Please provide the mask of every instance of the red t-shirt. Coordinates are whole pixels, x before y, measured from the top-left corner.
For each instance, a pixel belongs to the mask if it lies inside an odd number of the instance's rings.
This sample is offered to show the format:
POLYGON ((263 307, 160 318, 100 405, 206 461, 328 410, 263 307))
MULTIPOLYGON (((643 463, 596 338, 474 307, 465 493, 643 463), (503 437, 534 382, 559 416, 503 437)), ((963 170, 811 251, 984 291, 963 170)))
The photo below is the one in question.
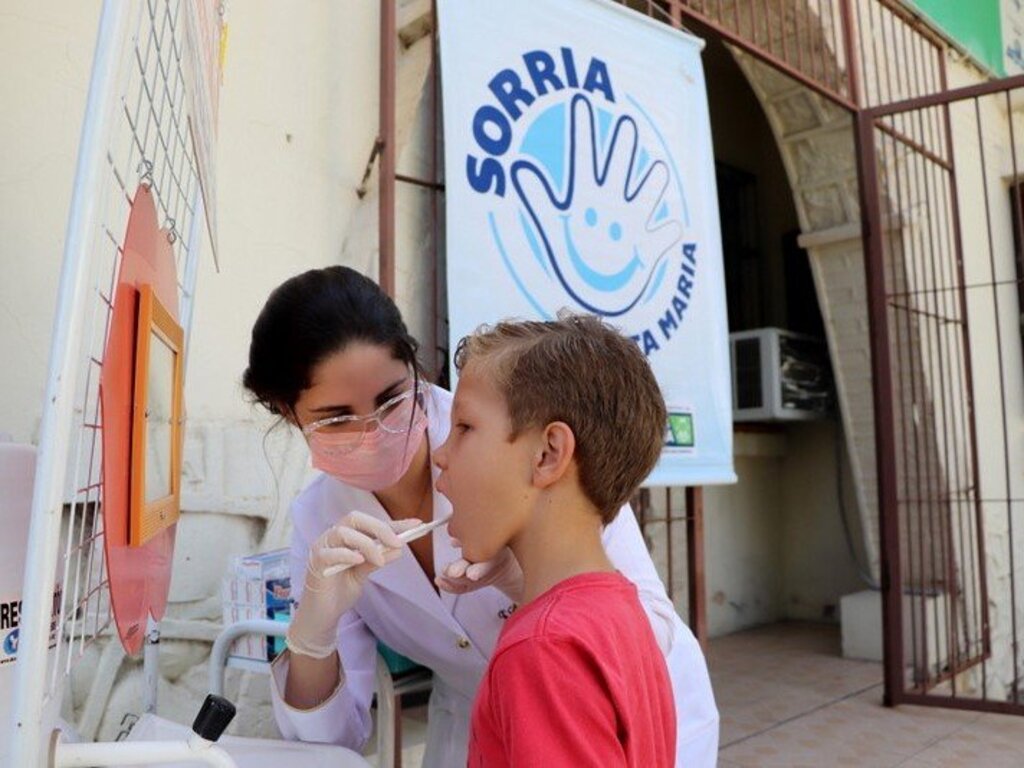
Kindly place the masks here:
POLYGON ((567 579, 516 612, 504 627, 473 706, 468 766, 533 768, 634 766, 638 768, 671 767, 675 756, 675 710, 666 664, 641 605, 634 585, 618 573, 588 573, 567 579))

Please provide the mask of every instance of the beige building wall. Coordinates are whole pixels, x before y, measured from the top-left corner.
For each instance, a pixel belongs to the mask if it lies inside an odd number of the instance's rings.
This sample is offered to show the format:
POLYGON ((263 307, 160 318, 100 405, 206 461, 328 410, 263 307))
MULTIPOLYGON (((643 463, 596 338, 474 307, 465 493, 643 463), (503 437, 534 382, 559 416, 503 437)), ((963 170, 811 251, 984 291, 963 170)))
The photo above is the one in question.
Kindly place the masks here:
MULTIPOLYGON (((377 5, 315 1, 301 7, 264 0, 232 4, 218 148, 220 272, 206 253, 201 264, 186 395, 189 409, 182 519, 168 621, 164 625, 161 713, 188 721, 206 688, 204 658, 220 624, 219 583, 230 555, 284 545, 288 538, 287 505, 309 474, 305 445, 283 428, 263 438, 272 420, 247 404, 240 386, 251 325, 271 288, 306 268, 343 263, 373 274, 376 268, 376 175, 361 199, 357 194, 377 130, 377 5)), ((777 434, 737 434, 738 486, 708 489, 705 505, 710 627, 713 635, 781 618, 828 619, 835 596, 859 586, 841 536, 839 487, 851 524, 858 516, 867 533, 866 559, 877 569, 872 417, 859 235, 848 121, 833 109, 744 64, 782 150, 788 178, 806 215, 801 221, 812 256, 844 403, 843 421, 801 425, 777 434)), ((0 430, 26 443, 36 440, 70 189, 98 14, 97 5, 66 0, 52 5, 6 0, 0 30, 4 115, 0 120, 0 351, 5 364, 0 430)), ((422 33, 426 1, 401 2, 400 19, 409 47, 399 46, 399 169, 412 175, 427 175, 431 152, 424 137, 431 118, 426 82, 429 51, 422 33)), ((96 648, 75 679, 72 714, 90 735, 115 736, 124 712, 138 711, 142 682, 138 663, 118 660, 115 649, 96 648)), ((399 186, 398 298, 414 333, 427 345, 431 330, 429 195, 399 186)), ((272 736, 265 677, 231 674, 227 691, 241 703, 235 732, 272 736)), ((685 609, 684 528, 672 530, 677 606, 685 609)), ((1004 485, 993 445, 985 444, 984 485, 995 494, 1004 485)), ((1015 401, 1011 427, 1016 468, 1022 465, 1021 405, 1015 401)), ((667 529, 650 529, 655 559, 664 570, 668 544, 667 529)), ((992 365, 991 334, 978 336, 977 363, 992 365)), ((953 84, 978 80, 970 66, 953 63, 953 84)), ((1005 510, 992 509, 991 531, 1005 539, 1005 510)), ((998 615, 993 628, 1000 638, 1008 631, 1009 617, 998 615)), ((995 200, 1009 178, 990 179, 995 200)), ((1006 270, 1006 227, 998 249, 1006 270)), ((978 191, 965 182, 960 193, 967 199, 978 191)), ((1020 372, 1021 361, 1008 355, 1005 364, 1020 372)), ((989 589, 1007 589, 1005 578, 989 589)))
MULTIPOLYGON (((974 370, 976 427, 982 516, 986 554, 988 604, 993 654, 986 666, 987 696, 991 698, 1010 697, 1014 668, 1011 652, 1015 620, 1018 637, 1024 628, 1024 600, 1020 594, 1024 580, 1024 536, 1018 523, 1024 506, 1024 410, 1024 361, 1021 346, 1021 320, 1017 292, 1010 187, 1024 178, 1024 143, 1020 142, 1024 108, 1018 93, 1008 102, 1004 94, 980 100, 977 113, 973 99, 951 108, 964 248, 964 283, 974 287, 967 291, 967 310, 971 326, 971 353, 974 370), (1017 606, 1011 608, 1011 578, 1015 582, 1017 606), (979 142, 979 114, 983 139, 979 142), (1011 140, 1011 117, 1015 135, 1011 140), (983 209, 987 194, 988 210, 983 209)), ((981 80, 972 67, 957 60, 950 70, 950 86, 970 85, 981 80)), ((964 682, 980 694, 981 682, 977 669, 964 682)), ((1018 650, 1017 673, 1024 669, 1024 650, 1018 650)))
MULTIPOLYGON (((206 690, 204 661, 220 623, 219 586, 230 556, 287 544, 287 504, 310 474, 305 444, 283 428, 264 436, 273 420, 247 403, 239 381, 246 365, 250 327, 269 292, 283 280, 308 268, 341 263, 376 274, 376 174, 371 175, 364 198, 357 195, 377 132, 378 5, 322 1, 297 6, 260 0, 230 8, 228 52, 221 100, 217 162, 220 269, 216 270, 205 242, 201 260, 186 392, 189 419, 184 460, 183 505, 169 611, 163 627, 161 713, 183 722, 191 719, 206 690)), ((0 15, 0 61, 5 74, 0 90, 5 106, 0 125, 0 258, 0 353, 7 362, 0 408, 0 429, 22 443, 37 440, 66 222, 100 5, 69 1, 49 5, 9 0, 0 15)), ((139 712, 142 673, 136 661, 121 661, 112 644, 92 648, 75 676, 69 716, 83 726, 84 736, 115 737, 124 712, 139 712)), ((424 173, 425 153, 405 148, 424 122, 420 97, 428 63, 429 39, 422 36, 426 1, 400 2, 399 21, 409 45, 400 48, 398 116, 400 170, 424 173)), ((401 191, 399 197, 398 299, 414 333, 424 339, 430 324, 424 249, 430 245, 420 221, 425 198, 401 191)), ((272 735, 264 677, 239 682, 232 673, 228 691, 242 700, 235 731, 272 735)))

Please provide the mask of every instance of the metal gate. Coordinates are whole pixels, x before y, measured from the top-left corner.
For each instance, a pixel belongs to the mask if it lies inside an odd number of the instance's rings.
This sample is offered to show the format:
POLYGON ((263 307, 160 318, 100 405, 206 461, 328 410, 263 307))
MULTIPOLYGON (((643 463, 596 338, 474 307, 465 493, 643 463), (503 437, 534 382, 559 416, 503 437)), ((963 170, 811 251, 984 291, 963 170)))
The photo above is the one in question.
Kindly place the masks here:
POLYGON ((861 204, 869 301, 881 527, 886 703, 914 703, 1024 714, 1021 687, 1024 664, 1019 639, 1024 607, 1017 585, 1024 586, 1020 513, 1024 506, 1021 425, 1024 416, 1019 255, 1024 236, 1019 193, 1023 132, 1024 76, 864 109, 856 115, 861 204))
MULTIPOLYGON (((886 701, 984 709, 1024 714, 1024 662, 1018 628, 1023 628, 1024 549, 1019 518, 1024 501, 1024 415, 1024 312, 1024 180, 1018 174, 1024 139, 1015 110, 1024 100, 1024 77, 949 91, 946 67, 950 46, 910 5, 899 0, 615 0, 661 22, 718 38, 847 111, 854 117, 870 315, 884 595, 886 701)), ((437 79, 431 72, 433 158, 428 179, 397 175, 386 149, 394 143, 395 0, 382 0, 382 131, 370 160, 381 156, 381 284, 393 270, 394 186, 398 181, 430 190, 435 287, 433 348, 443 369, 444 314, 436 208, 444 184, 438 177, 437 79)), ((668 494, 662 505, 648 495, 638 507, 644 528, 663 526, 669 542, 674 521, 687 524, 686 578, 673 569, 683 558, 668 558, 667 584, 686 584, 694 629, 704 626, 700 489, 688 489, 685 511, 668 494)))

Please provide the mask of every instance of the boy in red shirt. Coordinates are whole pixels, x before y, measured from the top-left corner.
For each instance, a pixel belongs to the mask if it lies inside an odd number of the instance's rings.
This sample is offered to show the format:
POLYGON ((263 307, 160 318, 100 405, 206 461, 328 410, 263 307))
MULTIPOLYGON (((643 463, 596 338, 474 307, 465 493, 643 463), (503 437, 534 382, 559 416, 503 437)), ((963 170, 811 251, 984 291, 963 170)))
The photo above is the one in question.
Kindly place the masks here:
POLYGON ((451 500, 454 513, 448 531, 461 541, 464 557, 473 563, 492 559, 508 545, 523 571, 523 603, 503 629, 474 704, 469 749, 469 766, 573 766, 630 766, 656 768, 674 764, 676 719, 667 668, 633 585, 614 570, 601 545, 601 531, 649 473, 661 452, 667 412, 651 369, 636 345, 594 317, 566 316, 552 322, 505 322, 465 338, 456 352, 455 363, 460 372, 449 438, 435 453, 439 490, 451 500))

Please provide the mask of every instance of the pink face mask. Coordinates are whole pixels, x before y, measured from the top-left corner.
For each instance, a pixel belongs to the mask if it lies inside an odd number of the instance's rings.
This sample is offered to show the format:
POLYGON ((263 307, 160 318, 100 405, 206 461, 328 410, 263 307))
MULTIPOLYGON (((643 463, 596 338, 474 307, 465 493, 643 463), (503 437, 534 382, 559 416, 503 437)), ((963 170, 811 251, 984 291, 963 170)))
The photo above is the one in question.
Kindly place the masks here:
POLYGON ((373 492, 391 486, 405 474, 422 442, 428 422, 424 409, 415 404, 414 398, 409 398, 375 424, 367 424, 366 434, 344 432, 332 433, 318 429, 307 434, 313 466, 356 488, 373 492), (416 409, 410 415, 410 408, 416 409))

